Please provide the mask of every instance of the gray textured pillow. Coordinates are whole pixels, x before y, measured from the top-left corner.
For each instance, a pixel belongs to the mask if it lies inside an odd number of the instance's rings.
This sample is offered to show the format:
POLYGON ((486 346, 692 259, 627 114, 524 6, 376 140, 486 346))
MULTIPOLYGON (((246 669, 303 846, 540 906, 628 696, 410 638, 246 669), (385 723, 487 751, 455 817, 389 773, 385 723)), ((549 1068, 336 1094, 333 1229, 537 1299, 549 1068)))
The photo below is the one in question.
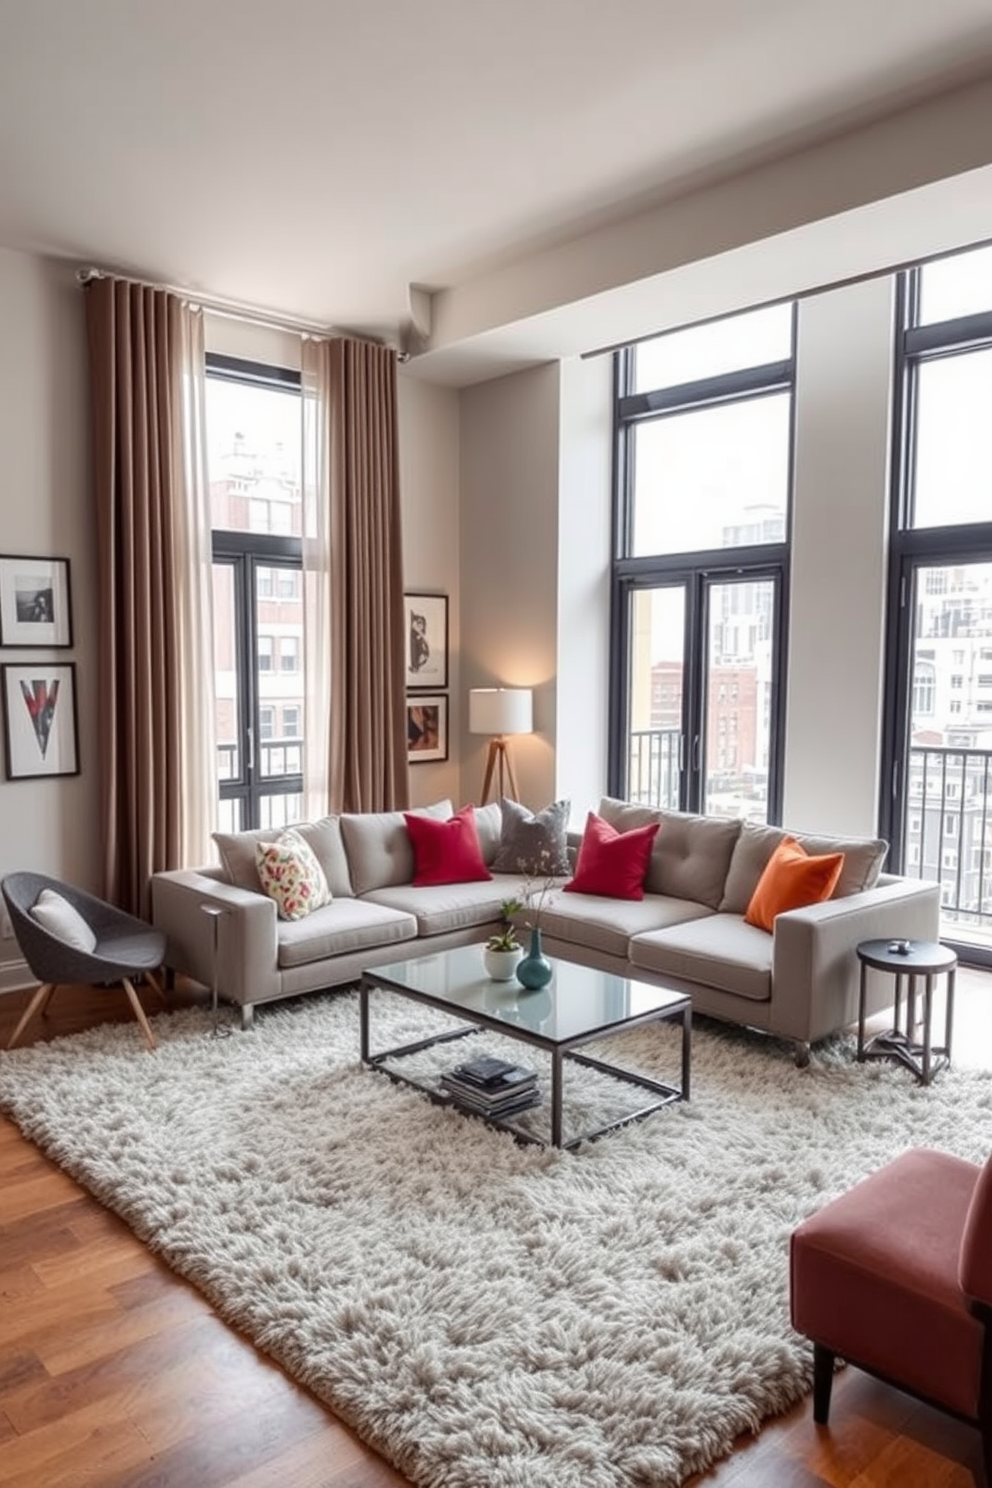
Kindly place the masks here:
POLYGON ((567 828, 570 811, 570 800, 557 801, 535 814, 516 802, 503 798, 502 803, 502 829, 499 848, 491 867, 493 872, 520 873, 532 877, 546 877, 570 874, 571 870, 567 849, 567 828))

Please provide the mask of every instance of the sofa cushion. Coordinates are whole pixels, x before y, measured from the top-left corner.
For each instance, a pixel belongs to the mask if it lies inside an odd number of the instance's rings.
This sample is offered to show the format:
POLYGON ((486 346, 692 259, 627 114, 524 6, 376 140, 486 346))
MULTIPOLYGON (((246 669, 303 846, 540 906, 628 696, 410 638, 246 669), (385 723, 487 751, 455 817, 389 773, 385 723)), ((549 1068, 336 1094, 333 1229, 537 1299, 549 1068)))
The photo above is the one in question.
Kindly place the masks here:
POLYGON ((331 899, 325 876, 310 846, 296 830, 286 828, 273 842, 256 844, 256 865, 262 890, 275 901, 279 918, 285 920, 301 920, 331 899))
POLYGON ((632 965, 660 974, 695 982, 755 1001, 770 1000, 773 938, 764 931, 749 925, 740 916, 718 913, 701 920, 636 935, 630 940, 629 957, 632 965))
POLYGON ((605 797, 600 802, 599 814, 618 830, 624 831, 653 822, 660 822, 645 880, 647 892, 692 900, 714 909, 720 905, 728 870, 741 825, 738 819, 722 819, 666 810, 656 810, 605 797))
MULTIPOLYGON (((345 813, 340 817, 341 831, 348 858, 351 881, 355 895, 363 895, 373 890, 412 881, 414 870, 413 850, 403 811, 377 813, 345 813)), ((445 800, 427 807, 415 809, 415 814, 446 820, 452 815, 452 802, 445 800)))
POLYGON ((340 898, 314 912, 300 921, 277 921, 278 965, 283 968, 302 966, 335 956, 414 939, 417 933, 417 922, 412 916, 363 900, 340 898))
MULTIPOLYGON (((330 814, 312 823, 296 823, 293 827, 312 849, 323 871, 329 889, 334 896, 352 894, 352 888, 347 859, 341 834, 340 817, 330 814)), ((232 833, 215 832, 212 837, 218 849, 226 880, 233 886, 256 892, 261 890, 255 854, 258 843, 274 843, 284 828, 265 828, 232 833)))
POLYGON ((593 812, 589 812, 578 855, 574 878, 563 886, 565 892, 598 895, 620 899, 641 900, 644 896, 644 879, 659 824, 653 823, 621 832, 593 812))
POLYGON ((505 798, 501 801, 502 831, 499 849, 492 864, 493 871, 544 878, 567 874, 571 871, 567 848, 567 829, 571 802, 562 800, 553 803, 536 814, 516 802, 505 798))
POLYGON ((844 864, 832 897, 839 898, 872 888, 877 881, 889 845, 882 839, 832 837, 799 832, 787 832, 781 827, 743 823, 731 860, 724 892, 719 907, 722 912, 744 914, 764 869, 774 850, 787 835, 793 837, 811 855, 821 855, 839 852, 844 853, 844 864))
POLYGON ((500 904, 513 891, 507 881, 491 880, 487 882, 476 882, 430 887, 398 886, 372 891, 367 900, 400 911, 404 911, 415 917, 419 935, 425 937, 494 924, 500 917, 500 904))
POLYGON ((830 897, 840 876, 844 862, 844 853, 811 855, 791 837, 786 837, 775 849, 764 869, 745 913, 746 922, 769 933, 773 931, 775 918, 782 913, 824 901, 830 897))
POLYGON ((414 851, 413 885, 419 887, 463 883, 492 879, 482 856, 473 806, 467 805, 444 822, 412 812, 403 814, 414 851))
POLYGON ((488 868, 492 868, 499 849, 502 830, 502 810, 499 802, 492 802, 484 806, 475 806, 475 819, 483 860, 488 868))
MULTIPOLYGON (((587 947, 605 954, 626 958, 631 937, 646 931, 698 918, 709 918, 714 913, 706 907, 686 900, 649 895, 640 900, 620 900, 606 896, 571 895, 567 899, 560 895, 544 908, 541 917, 542 934, 578 947, 587 947)), ((513 918, 519 923, 526 922, 527 910, 513 918)))

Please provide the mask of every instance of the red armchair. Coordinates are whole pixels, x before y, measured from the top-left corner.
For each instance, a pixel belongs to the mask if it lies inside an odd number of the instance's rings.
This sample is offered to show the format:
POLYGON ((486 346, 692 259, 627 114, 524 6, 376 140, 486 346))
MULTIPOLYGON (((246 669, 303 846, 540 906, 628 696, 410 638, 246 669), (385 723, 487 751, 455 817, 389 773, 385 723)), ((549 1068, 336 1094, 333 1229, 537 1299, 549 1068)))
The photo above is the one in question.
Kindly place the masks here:
POLYGON ((992 1157, 981 1167, 937 1150, 910 1150, 807 1219, 792 1234, 790 1279, 792 1325, 814 1343, 814 1421, 827 1424, 836 1356, 911 1394, 979 1427, 986 1477, 992 1485, 992 1157))

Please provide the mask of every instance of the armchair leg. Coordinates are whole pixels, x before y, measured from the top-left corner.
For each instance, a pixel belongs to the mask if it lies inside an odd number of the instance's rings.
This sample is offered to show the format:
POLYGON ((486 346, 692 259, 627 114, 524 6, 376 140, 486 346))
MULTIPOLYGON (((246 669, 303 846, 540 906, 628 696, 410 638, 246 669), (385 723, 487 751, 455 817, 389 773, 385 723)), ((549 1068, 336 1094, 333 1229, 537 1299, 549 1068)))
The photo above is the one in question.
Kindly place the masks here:
POLYGON ((13 1048, 21 1034, 34 1014, 47 1003, 55 989, 55 984, 44 983, 38 987, 17 1024, 6 1046, 8 1050, 13 1048))
POLYGON ((828 1423, 834 1371, 835 1357, 834 1353, 818 1343, 814 1343, 814 1357, 813 1414, 815 1423, 824 1425, 828 1423))
POLYGON ((127 995, 143 1033, 148 1047, 150 1051, 155 1051, 156 1043, 152 1031, 133 985, 129 978, 125 977, 122 980, 127 995))
POLYGON ((157 973, 146 971, 144 975, 146 981, 151 987, 164 1007, 168 1007, 168 1002, 165 991, 160 981, 157 973))

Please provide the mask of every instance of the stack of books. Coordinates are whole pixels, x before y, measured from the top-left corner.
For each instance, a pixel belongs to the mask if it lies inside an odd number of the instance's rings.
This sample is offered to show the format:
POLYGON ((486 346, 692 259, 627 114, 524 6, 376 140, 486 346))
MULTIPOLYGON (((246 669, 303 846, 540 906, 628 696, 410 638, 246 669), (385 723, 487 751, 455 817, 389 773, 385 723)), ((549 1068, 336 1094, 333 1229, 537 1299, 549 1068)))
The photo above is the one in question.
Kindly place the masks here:
POLYGON ((491 1118, 503 1117, 520 1112, 540 1104, 536 1072, 491 1056, 482 1056, 459 1065, 441 1075, 440 1083, 456 1105, 469 1112, 491 1118))

